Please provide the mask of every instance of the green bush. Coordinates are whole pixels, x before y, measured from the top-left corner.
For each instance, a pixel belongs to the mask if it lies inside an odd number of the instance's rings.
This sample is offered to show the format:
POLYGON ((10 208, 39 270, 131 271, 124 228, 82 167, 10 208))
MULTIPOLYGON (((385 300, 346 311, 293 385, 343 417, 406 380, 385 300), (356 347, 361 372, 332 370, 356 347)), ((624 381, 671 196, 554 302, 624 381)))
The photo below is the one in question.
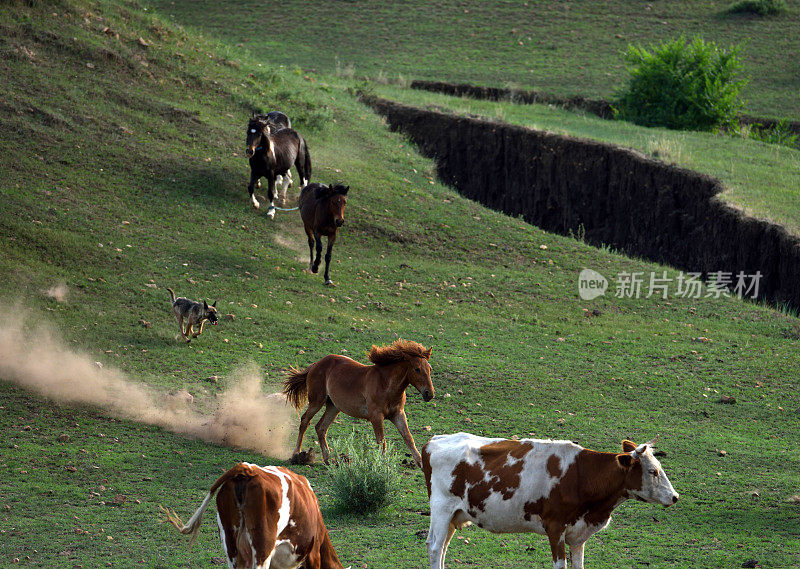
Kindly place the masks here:
POLYGON ((399 488, 399 459, 391 444, 387 443, 387 449, 385 454, 371 437, 364 437, 351 433, 350 435, 331 441, 331 461, 327 468, 332 496, 336 505, 342 510, 353 513, 371 513, 379 510, 388 504, 399 488))
POLYGON ((741 0, 731 5, 727 12, 732 13, 743 13, 756 14, 762 16, 780 14, 786 10, 786 4, 784 0, 741 0))
POLYGON ((659 126, 683 130, 713 130, 721 126, 730 127, 736 124, 738 112, 742 105, 738 98, 740 90, 747 81, 738 78, 740 63, 738 56, 739 48, 735 46, 727 51, 710 42, 706 43, 699 37, 690 42, 682 37, 662 44, 650 50, 630 45, 624 56, 631 76, 627 86, 617 101, 619 117, 646 126, 659 126))

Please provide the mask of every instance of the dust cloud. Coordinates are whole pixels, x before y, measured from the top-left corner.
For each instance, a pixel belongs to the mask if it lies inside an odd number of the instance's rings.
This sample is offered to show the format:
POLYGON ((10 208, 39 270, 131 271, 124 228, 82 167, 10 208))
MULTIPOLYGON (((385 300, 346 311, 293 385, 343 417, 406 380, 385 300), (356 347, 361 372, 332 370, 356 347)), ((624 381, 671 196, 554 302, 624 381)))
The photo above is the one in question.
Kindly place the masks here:
MULTIPOLYGON (((277 458, 289 457, 288 438, 292 431, 296 414, 280 394, 262 393, 260 372, 253 364, 234 373, 227 389, 208 405, 210 412, 201 411, 189 392, 183 390, 171 393, 137 382, 121 371, 97 362, 89 355, 73 351, 48 325, 40 324, 29 326, 20 318, 5 318, 0 328, 0 379, 12 382, 60 403, 96 405, 112 416, 162 427, 176 433, 214 443, 248 449, 277 458)), ((24 314, 25 310, 18 307, 2 309, 4 314, 24 314)))

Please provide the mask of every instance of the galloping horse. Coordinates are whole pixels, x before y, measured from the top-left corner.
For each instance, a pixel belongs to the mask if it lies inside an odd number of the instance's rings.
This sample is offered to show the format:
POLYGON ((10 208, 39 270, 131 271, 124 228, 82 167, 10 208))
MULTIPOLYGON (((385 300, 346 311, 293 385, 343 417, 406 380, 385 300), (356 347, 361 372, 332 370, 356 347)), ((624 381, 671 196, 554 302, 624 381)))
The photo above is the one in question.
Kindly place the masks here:
MULTIPOLYGON (((259 119, 266 122, 268 133, 274 133, 284 128, 291 128, 291 122, 288 116, 284 113, 280 111, 271 111, 265 114, 254 115, 254 118, 259 119)), ((292 177, 291 170, 288 170, 285 177, 280 175, 276 176, 276 186, 281 185, 283 188, 282 203, 286 203, 286 189, 292 186, 293 182, 292 177)), ((260 181, 258 181, 256 187, 260 187, 260 181)))
POLYGON ((338 228, 344 224, 344 210, 347 202, 346 197, 350 186, 336 185, 327 186, 317 183, 313 183, 302 188, 299 198, 300 215, 303 221, 310 251, 310 261, 309 268, 312 273, 317 273, 319 269, 322 245, 321 238, 324 234, 328 239, 327 248, 325 256, 325 269, 324 276, 326 285, 333 285, 329 277, 329 267, 332 249, 335 242, 338 228), (316 259, 313 253, 316 245, 316 259))
POLYGON ((284 202, 290 179, 286 177, 293 164, 297 170, 303 187, 308 183, 311 173, 311 159, 306 143, 300 134, 290 128, 282 128, 273 132, 268 121, 262 116, 255 116, 248 122, 245 154, 249 158, 251 173, 248 189, 253 206, 258 209, 260 205, 254 194, 254 190, 261 177, 266 177, 268 182, 268 197, 270 205, 267 215, 272 218, 275 212, 274 202, 276 193, 275 188, 277 176, 283 176, 282 185, 284 202))
POLYGON ((353 417, 369 420, 372 424, 377 442, 386 448, 383 426, 383 420, 387 419, 394 423, 412 454, 416 463, 421 466, 421 458, 408 427, 404 407, 406 399, 405 389, 412 384, 422 395, 424 402, 434 398, 434 389, 430 377, 432 369, 428 362, 432 351, 413 341, 398 339, 390 345, 381 347, 373 345, 368 357, 374 365, 365 365, 344 356, 334 354, 326 356, 303 371, 293 370, 284 383, 283 391, 288 401, 299 410, 304 400, 308 398, 308 407, 301 417, 298 440, 294 453, 296 455, 300 452, 304 435, 312 418, 325 405, 325 412, 315 427, 325 463, 329 461, 329 450, 326 438, 327 431, 340 410, 353 417))

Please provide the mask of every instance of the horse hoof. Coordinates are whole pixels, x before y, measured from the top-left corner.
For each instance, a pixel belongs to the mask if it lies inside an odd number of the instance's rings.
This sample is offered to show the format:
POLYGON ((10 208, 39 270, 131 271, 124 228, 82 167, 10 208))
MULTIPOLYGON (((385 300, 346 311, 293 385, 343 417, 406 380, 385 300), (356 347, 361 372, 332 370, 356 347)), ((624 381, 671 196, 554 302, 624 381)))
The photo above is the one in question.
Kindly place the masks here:
POLYGON ((268 209, 267 215, 270 219, 274 219, 275 213, 276 210, 275 210, 274 206, 270 206, 269 211, 268 209))
POLYGON ((252 203, 253 208, 257 210, 260 208, 260 204, 258 201, 254 200, 250 203, 252 203))
POLYGON ((319 269, 319 267, 311 267, 311 272, 315 274, 318 273, 319 269))

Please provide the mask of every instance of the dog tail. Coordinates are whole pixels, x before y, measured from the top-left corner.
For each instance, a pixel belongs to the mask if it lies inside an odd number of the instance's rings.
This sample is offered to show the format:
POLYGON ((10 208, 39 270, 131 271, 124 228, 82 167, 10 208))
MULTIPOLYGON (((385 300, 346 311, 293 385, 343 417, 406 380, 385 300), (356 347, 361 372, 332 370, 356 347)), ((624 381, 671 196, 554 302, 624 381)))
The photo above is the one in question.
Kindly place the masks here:
POLYGON ((171 296, 171 301, 174 306, 176 299, 174 291, 171 288, 167 287, 167 289, 169 292, 171 296))
POLYGON ((302 371, 290 366, 290 375, 288 375, 284 382, 283 392, 286 397, 287 401, 297 409, 301 409, 300 408, 307 397, 308 388, 307 383, 308 369, 302 371))

